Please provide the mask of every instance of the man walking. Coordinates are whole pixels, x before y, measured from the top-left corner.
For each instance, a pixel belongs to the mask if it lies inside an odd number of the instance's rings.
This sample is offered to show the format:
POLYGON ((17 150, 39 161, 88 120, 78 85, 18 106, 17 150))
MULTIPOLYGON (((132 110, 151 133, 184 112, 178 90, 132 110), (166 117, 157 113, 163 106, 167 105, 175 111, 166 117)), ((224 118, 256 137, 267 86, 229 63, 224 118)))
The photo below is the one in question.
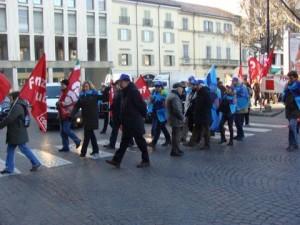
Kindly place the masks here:
POLYGON ((180 97, 183 93, 183 88, 184 88, 181 83, 177 83, 173 85, 173 89, 169 95, 166 100, 167 111, 169 116, 168 121, 170 125, 172 128, 172 145, 171 156, 178 157, 182 156, 184 154, 183 151, 181 151, 179 146, 181 137, 181 131, 183 127, 184 123, 183 106, 180 97))
POLYGON ((143 136, 145 134, 144 119, 146 118, 147 112, 146 104, 143 99, 140 93, 134 84, 130 80, 129 75, 125 74, 121 74, 119 81, 122 91, 121 116, 121 123, 123 132, 120 147, 116 152, 112 160, 106 160, 107 163, 116 167, 119 168, 125 153, 129 145, 132 138, 133 137, 142 154, 142 161, 136 167, 140 168, 150 167, 150 162, 147 147, 146 141, 143 136))
POLYGON ((67 95, 68 90, 67 88, 69 84, 69 81, 65 79, 61 81, 61 96, 58 102, 57 101, 57 106, 59 114, 60 124, 60 132, 62 140, 63 147, 58 151, 61 152, 68 152, 70 151, 69 146, 69 138, 71 138, 74 142, 77 149, 80 145, 81 141, 75 134, 71 129, 71 113, 73 109, 75 104, 76 104, 71 97, 67 95))

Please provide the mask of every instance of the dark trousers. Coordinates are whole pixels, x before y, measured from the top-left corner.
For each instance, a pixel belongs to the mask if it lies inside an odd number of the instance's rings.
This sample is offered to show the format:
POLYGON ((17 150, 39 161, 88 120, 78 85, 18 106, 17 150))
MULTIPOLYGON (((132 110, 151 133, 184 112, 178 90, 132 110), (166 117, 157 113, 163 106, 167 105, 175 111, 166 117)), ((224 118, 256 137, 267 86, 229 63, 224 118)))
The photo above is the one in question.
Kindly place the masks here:
POLYGON ((156 118, 155 119, 154 115, 152 115, 152 122, 151 133, 151 137, 154 138, 157 126, 157 122, 158 122, 156 118))
POLYGON ((105 112, 104 115, 104 122, 102 132, 106 132, 108 126, 109 120, 109 112, 105 112))
POLYGON ((180 151, 180 146, 179 148, 181 136, 182 127, 172 127, 172 148, 171 152, 175 153, 179 153, 180 151))
POLYGON ((245 121, 245 125, 249 125, 250 112, 250 108, 249 108, 247 113, 244 114, 244 119, 243 124, 245 121))
POLYGON ((225 130, 224 126, 226 122, 227 122, 230 134, 230 142, 234 141, 233 140, 233 135, 234 135, 233 131, 233 127, 234 117, 231 115, 223 115, 222 119, 220 123, 221 139, 221 141, 225 141, 226 139, 225 134, 225 130))
POLYGON ((191 144, 195 144, 200 142, 201 140, 202 135, 204 139, 204 144, 205 146, 209 146, 210 144, 210 134, 209 125, 207 124, 196 124, 193 129, 192 136, 190 142, 191 144))
POLYGON ((132 138, 134 138, 136 143, 140 150, 142 154, 142 161, 145 162, 149 162, 149 157, 148 153, 146 140, 144 139, 143 134, 137 134, 131 135, 124 132, 122 135, 121 144, 120 142, 120 147, 116 152, 114 156, 113 160, 119 163, 121 163, 122 160, 126 151, 129 146, 131 141, 132 141, 132 138))
POLYGON ((260 105, 260 96, 258 95, 259 96, 255 96, 255 98, 254 105, 257 106, 257 101, 260 105))
POLYGON ((95 134, 94 135, 94 131, 95 130, 91 129, 84 127, 84 137, 83 144, 81 149, 81 153, 82 155, 86 155, 87 151, 87 148, 89 144, 90 140, 91 140, 93 151, 93 153, 99 153, 99 150, 95 134))
POLYGON ((158 118, 154 119, 157 121, 156 124, 156 128, 154 133, 154 137, 152 141, 152 144, 156 145, 161 133, 161 131, 162 131, 165 137, 166 141, 170 143, 171 142, 171 138, 169 132, 166 127, 166 122, 161 122, 156 119, 158 118))
POLYGON ((235 117, 235 124, 237 131, 237 138, 244 138, 243 124, 244 120, 244 114, 236 114, 235 117))
POLYGON ((121 124, 119 122, 113 121, 111 122, 112 128, 112 129, 110 137, 110 146, 114 148, 116 143, 119 131, 121 124))

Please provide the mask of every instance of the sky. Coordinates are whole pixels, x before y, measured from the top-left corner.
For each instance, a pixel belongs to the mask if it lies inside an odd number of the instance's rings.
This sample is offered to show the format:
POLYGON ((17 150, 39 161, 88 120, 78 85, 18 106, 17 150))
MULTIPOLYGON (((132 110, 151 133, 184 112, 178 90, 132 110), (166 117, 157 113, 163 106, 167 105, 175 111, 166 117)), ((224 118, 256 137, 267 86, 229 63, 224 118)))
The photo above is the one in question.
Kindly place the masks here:
POLYGON ((178 1, 190 3, 197 4, 205 5, 219 8, 239 15, 241 14, 240 4, 240 0, 176 0, 178 1))

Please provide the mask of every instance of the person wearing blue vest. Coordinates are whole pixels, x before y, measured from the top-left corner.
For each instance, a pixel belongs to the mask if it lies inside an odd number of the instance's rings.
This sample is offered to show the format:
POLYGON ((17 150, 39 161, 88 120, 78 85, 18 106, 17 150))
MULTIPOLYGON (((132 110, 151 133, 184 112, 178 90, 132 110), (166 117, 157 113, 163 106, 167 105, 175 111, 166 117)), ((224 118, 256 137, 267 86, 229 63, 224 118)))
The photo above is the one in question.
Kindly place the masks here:
POLYGON ((222 118, 220 124, 221 142, 220 140, 219 144, 223 144, 227 141, 225 135, 225 130, 224 126, 227 121, 228 125, 228 126, 230 134, 230 139, 228 143, 228 147, 233 145, 233 127, 234 117, 236 109, 236 98, 234 92, 234 90, 229 86, 227 86, 225 91, 223 92, 223 96, 220 105, 219 110, 222 114, 222 118))
POLYGON ((288 119, 289 123, 289 134, 288 136, 289 144, 286 150, 289 151, 294 151, 298 149, 298 135, 297 131, 298 127, 297 119, 300 118, 300 83, 298 80, 298 75, 296 71, 290 71, 287 76, 288 76, 289 80, 284 90, 283 96, 283 100, 285 105, 285 110, 286 118, 288 119))
POLYGON ((163 83, 159 81, 158 81, 153 85, 155 85, 155 89, 151 97, 151 102, 153 105, 153 113, 152 113, 155 126, 154 132, 154 136, 152 141, 150 145, 154 150, 161 133, 161 131, 162 131, 165 137, 165 143, 162 144, 162 146, 167 146, 171 144, 171 137, 166 127, 167 120, 166 111, 165 101, 166 99, 167 93, 163 88, 163 83))
POLYGON ((249 100, 249 95, 247 87, 242 83, 241 83, 237 77, 234 77, 232 80, 232 84, 237 100, 236 112, 235 117, 235 123, 237 131, 237 136, 234 137, 234 139, 238 141, 242 141, 244 138, 244 132, 243 128, 244 118, 244 114, 248 112, 249 100))

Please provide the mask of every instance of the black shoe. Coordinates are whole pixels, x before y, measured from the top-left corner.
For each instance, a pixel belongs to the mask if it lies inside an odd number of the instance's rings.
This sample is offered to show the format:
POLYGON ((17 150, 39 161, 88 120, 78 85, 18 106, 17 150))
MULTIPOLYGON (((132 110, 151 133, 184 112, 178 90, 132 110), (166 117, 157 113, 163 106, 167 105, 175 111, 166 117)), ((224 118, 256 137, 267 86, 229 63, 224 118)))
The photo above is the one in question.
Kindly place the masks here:
POLYGON ((93 156, 100 153, 98 152, 99 151, 95 152, 94 151, 90 153, 90 156, 93 156))
POLYGON ((230 142, 226 145, 230 146, 233 146, 233 141, 229 141, 230 142))
POLYGON ((179 157, 183 156, 183 154, 179 152, 171 152, 170 156, 175 157, 179 157))
POLYGON ((155 148, 155 144, 154 146, 153 142, 149 142, 151 143, 147 143, 147 147, 148 146, 152 148, 155 148))
POLYGON ((200 148, 201 151, 208 150, 210 149, 210 146, 209 145, 205 145, 200 148))
POLYGON ((62 149, 57 150, 60 152, 69 152, 71 150, 67 149, 62 148, 62 149))
POLYGON ((232 139, 239 141, 243 141, 243 137, 236 136, 232 139))
POLYGON ((36 172, 41 166, 41 164, 36 165, 32 166, 33 167, 29 170, 32 172, 36 172))
POLYGON ((7 174, 12 174, 12 172, 11 172, 6 169, 5 169, 1 171, 0 174, 4 174, 2 175, 7 174))
POLYGON ((109 164, 116 167, 116 168, 120 168, 120 163, 119 163, 114 160, 107 160, 105 161, 108 165, 109 164))
POLYGON ((108 149, 114 149, 116 148, 110 145, 111 144, 107 144, 102 147, 104 147, 108 149))
POLYGON ((217 144, 221 144, 226 143, 226 141, 228 140, 224 139, 222 140, 217 144))
POLYGON ((160 146, 165 147, 166 147, 172 144, 171 143, 170 141, 167 141, 160 146))
POLYGON ((184 152, 182 150, 178 150, 179 153, 183 155, 184 155, 184 152))
POLYGON ((145 168, 150 167, 150 162, 143 162, 143 161, 136 166, 138 168, 145 168))
POLYGON ((105 131, 101 131, 100 134, 105 134, 107 132, 105 131))
POLYGON ((76 142, 76 148, 77 150, 80 146, 81 145, 81 141, 80 140, 77 144, 76 142))
POLYGON ((191 142, 190 142, 183 143, 183 146, 188 147, 193 147, 197 144, 195 144, 191 142))
POLYGON ((298 146, 289 146, 285 149, 289 152, 292 152, 298 150, 298 146))
POLYGON ((86 155, 81 153, 80 156, 82 158, 86 157, 86 155))

